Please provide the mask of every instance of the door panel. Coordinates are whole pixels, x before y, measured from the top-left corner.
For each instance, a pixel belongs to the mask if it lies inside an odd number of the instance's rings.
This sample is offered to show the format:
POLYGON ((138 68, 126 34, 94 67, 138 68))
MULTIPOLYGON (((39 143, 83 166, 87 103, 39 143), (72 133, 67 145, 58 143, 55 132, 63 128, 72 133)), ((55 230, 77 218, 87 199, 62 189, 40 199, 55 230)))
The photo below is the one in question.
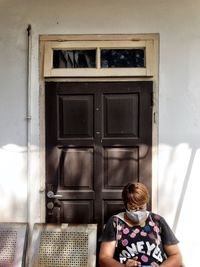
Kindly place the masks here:
POLYGON ((104 122, 104 137, 134 137, 138 136, 138 94, 124 94, 116 95, 110 94, 108 95, 104 95, 104 118, 103 116, 104 122), (132 118, 131 122, 130 118, 132 118))
POLYGON ((92 137, 93 135, 93 96, 91 95, 59 95, 58 98, 58 102, 57 106, 59 107, 58 117, 59 115, 58 121, 59 123, 58 128, 59 132, 58 138, 67 138, 74 137, 72 138, 79 137, 83 138, 92 137))
POLYGON ((70 148, 68 149, 63 149, 60 165, 61 171, 61 178, 60 187, 73 190, 74 189, 90 189, 90 191, 93 187, 93 149, 89 148, 70 148))
POLYGON ((63 206, 61 210, 62 212, 61 217, 61 221, 64 222, 71 222, 79 224, 86 224, 93 221, 93 213, 94 215, 93 208, 93 201, 89 200, 75 200, 73 201, 63 201, 63 206))
POLYGON ((105 154, 104 159, 104 188, 107 189, 120 189, 127 183, 131 181, 132 181, 133 177, 137 177, 139 173, 138 154, 138 150, 137 148, 133 148, 129 147, 131 148, 105 148, 104 151, 105 154))
POLYGON ((46 199, 46 222, 85 223, 99 223, 99 232, 109 216, 124 209, 121 199, 121 190, 126 183, 140 181, 145 183, 151 192, 152 128, 152 109, 151 105, 152 87, 152 82, 100 82, 80 83, 46 82, 45 88, 46 140, 46 192, 52 191, 56 196, 48 195, 46 199))

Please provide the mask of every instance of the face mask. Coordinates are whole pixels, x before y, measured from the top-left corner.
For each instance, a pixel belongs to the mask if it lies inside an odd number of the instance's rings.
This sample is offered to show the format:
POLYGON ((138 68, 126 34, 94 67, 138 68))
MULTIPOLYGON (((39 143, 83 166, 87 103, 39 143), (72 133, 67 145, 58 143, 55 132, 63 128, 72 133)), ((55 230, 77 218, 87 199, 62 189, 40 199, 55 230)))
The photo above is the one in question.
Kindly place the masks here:
POLYGON ((136 224, 139 224, 145 221, 147 217, 147 211, 145 210, 137 210, 139 211, 129 210, 131 211, 126 210, 126 214, 129 219, 136 224))

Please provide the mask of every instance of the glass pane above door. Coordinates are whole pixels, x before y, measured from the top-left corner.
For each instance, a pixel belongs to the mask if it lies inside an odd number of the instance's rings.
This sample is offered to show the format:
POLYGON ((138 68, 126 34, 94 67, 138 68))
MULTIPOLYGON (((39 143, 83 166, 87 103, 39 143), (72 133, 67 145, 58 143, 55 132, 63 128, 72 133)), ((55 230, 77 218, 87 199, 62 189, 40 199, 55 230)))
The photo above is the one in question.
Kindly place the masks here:
POLYGON ((145 49, 143 48, 135 48, 133 49, 101 49, 101 68, 144 68, 145 66, 145 49))
POLYGON ((95 68, 96 66, 96 49, 92 49, 94 50, 53 50, 53 68, 95 68))

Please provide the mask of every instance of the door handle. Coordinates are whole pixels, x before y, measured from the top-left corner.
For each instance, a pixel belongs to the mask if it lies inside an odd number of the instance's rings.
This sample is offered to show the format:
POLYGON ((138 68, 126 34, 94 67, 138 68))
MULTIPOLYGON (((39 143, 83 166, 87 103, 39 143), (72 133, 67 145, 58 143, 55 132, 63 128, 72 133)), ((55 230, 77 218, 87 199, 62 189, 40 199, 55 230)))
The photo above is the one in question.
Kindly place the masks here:
POLYGON ((51 191, 48 191, 47 193, 47 197, 50 198, 60 198, 63 196, 58 194, 59 195, 57 195, 53 193, 55 192, 51 191))

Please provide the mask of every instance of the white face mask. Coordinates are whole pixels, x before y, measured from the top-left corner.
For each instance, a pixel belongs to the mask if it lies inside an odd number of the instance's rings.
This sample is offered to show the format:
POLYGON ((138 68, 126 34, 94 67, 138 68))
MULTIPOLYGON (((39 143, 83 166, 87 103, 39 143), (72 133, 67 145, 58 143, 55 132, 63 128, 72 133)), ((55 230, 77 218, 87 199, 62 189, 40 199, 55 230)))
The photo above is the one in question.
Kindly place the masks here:
POLYGON ((136 224, 139 224, 145 221, 147 217, 147 211, 145 210, 137 210, 139 211, 131 210, 130 211, 126 210, 126 214, 129 219, 136 224))

